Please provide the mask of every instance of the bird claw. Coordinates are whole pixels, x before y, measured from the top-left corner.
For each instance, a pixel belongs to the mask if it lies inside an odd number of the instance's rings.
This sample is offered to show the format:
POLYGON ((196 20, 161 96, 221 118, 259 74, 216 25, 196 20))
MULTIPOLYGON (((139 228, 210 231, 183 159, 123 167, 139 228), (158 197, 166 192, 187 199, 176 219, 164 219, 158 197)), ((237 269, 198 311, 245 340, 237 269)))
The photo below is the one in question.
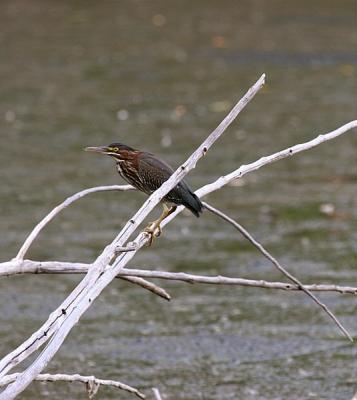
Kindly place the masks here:
POLYGON ((159 237, 160 236, 162 232, 162 227, 161 229, 160 225, 156 225, 155 222, 151 222, 148 226, 144 231, 145 232, 150 236, 148 246, 151 246, 153 242, 155 237, 159 237))
POLYGON ((147 245, 149 248, 152 244, 154 239, 153 233, 151 232, 147 232, 149 231, 144 230, 144 234, 145 232, 149 237, 149 242, 148 240, 147 245))

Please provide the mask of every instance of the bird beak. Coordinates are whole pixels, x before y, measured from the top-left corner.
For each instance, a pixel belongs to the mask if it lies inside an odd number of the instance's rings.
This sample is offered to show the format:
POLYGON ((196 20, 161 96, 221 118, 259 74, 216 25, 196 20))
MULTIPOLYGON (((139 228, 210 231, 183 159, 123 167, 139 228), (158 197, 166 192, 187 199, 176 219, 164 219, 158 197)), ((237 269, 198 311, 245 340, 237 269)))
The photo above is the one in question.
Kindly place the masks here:
POLYGON ((84 151, 91 152, 106 154, 108 151, 109 150, 107 146, 101 146, 99 147, 88 147, 84 148, 84 151))

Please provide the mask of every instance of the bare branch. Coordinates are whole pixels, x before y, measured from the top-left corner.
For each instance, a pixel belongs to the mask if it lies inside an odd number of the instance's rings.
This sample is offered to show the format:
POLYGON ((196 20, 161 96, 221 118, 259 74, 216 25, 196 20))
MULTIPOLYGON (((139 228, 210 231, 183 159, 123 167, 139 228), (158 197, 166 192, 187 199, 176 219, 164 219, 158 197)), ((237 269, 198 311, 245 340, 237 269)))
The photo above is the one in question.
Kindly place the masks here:
MULTIPOLYGON (((303 151, 309 150, 327 141, 334 139, 351 130, 357 127, 357 120, 354 120, 328 133, 319 135, 315 138, 309 141, 285 149, 268 156, 262 157, 258 160, 249 164, 240 166, 238 169, 226 175, 221 177, 214 182, 203 187, 196 191, 196 195, 200 197, 217 190, 221 188, 232 181, 233 181, 242 177, 248 173, 252 172, 264 166, 285 158, 292 156, 303 151)), ((176 215, 174 213, 164 220, 168 222, 176 215)))
POLYGON ((284 275, 293 282, 305 293, 317 303, 330 317, 349 340, 352 342, 354 341, 349 333, 343 326, 337 318, 327 306, 323 303, 312 293, 294 276, 289 272, 279 263, 277 259, 270 254, 258 241, 251 236, 251 235, 244 227, 221 211, 206 203, 203 203, 204 207, 214 214, 218 216, 233 226, 251 243, 269 260, 270 260, 275 267, 284 275))
MULTIPOLYGON (((50 273, 57 274, 66 273, 70 274, 83 273, 87 273, 89 268, 91 267, 91 264, 72 263, 64 263, 56 261, 52 262, 36 262, 29 260, 11 260, 11 261, 0 263, 0 277, 8 277, 21 274, 39 274, 50 273)), ((171 296, 162 288, 141 278, 131 277, 125 277, 123 276, 119 278, 138 285, 167 300, 171 300, 171 296)))
POLYGON ((29 248, 42 230, 56 215, 67 207, 74 202, 87 195, 95 192, 108 191, 114 191, 112 190, 122 191, 135 190, 135 188, 130 185, 114 185, 110 186, 103 186, 92 188, 87 189, 77 193, 71 196, 64 201, 56 207, 39 222, 34 228, 23 244, 15 258, 15 259, 19 260, 23 260, 29 248))
MULTIPOLYGON (((114 387, 125 391, 134 394, 141 399, 145 399, 145 395, 139 391, 137 389, 125 384, 118 381, 110 380, 99 379, 94 376, 84 376, 77 374, 70 375, 68 374, 39 374, 35 379, 36 381, 49 382, 79 382, 91 387, 98 389, 100 385, 114 387)), ((15 381, 19 377, 20 373, 13 373, 15 374, 8 375, 4 377, 0 380, 0 386, 5 386, 15 381)), ((94 398, 93 394, 90 398, 94 398)))
MULTIPOLYGON (((214 284, 223 285, 234 285, 269 289, 290 290, 296 291, 301 290, 299 286, 294 284, 279 282, 273 282, 262 280, 257 280, 219 276, 207 276, 195 275, 182 272, 170 272, 154 270, 132 269, 123 268, 116 277, 121 279, 131 277, 154 278, 168 280, 175 280, 190 283, 214 284)), ((85 274, 91 266, 91 264, 50 261, 43 262, 28 260, 24 260, 21 267, 13 267, 14 262, 12 261, 0 264, 0 276, 11 276, 19 273, 44 274, 85 274)), ((341 294, 346 294, 357 295, 357 287, 353 287, 330 284, 309 284, 304 287, 311 291, 326 292, 337 292, 341 294)))
MULTIPOLYGON (((134 269, 125 269, 120 272, 120 276, 139 276, 147 278, 155 278, 169 280, 176 280, 191 283, 213 284, 224 285, 237 285, 242 286, 263 288, 268 289, 291 290, 296 291, 301 289, 299 285, 279 282, 273 282, 262 280, 256 280, 240 278, 236 278, 221 276, 204 276, 179 272, 169 272, 152 270, 134 269)), ((357 287, 353 287, 325 284, 309 284, 304 287, 311 291, 326 292, 338 292, 342 294, 348 294, 357 295, 357 287)))

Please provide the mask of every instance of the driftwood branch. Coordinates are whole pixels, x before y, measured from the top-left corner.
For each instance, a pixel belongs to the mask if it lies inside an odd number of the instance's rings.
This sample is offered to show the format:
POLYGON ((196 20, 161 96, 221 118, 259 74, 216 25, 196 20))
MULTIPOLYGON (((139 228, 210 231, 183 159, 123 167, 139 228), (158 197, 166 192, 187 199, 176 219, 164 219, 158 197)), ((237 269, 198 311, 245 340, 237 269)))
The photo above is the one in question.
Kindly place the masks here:
MULTIPOLYGON (((145 395, 135 388, 125 384, 118 381, 110 380, 99 379, 94 376, 85 376, 77 374, 70 375, 68 374, 38 374, 34 380, 44 382, 78 382, 82 383, 86 385, 86 389, 90 399, 94 398, 100 386, 108 386, 123 390, 130 393, 135 395, 141 399, 146 399, 145 395)), ((15 381, 19 377, 20 373, 16 373, 9 375, 7 375, 0 380, 0 386, 5 386, 15 381)))
MULTIPOLYGON (((30 348, 30 354, 38 348, 45 341, 42 339, 49 333, 51 333, 50 329, 52 321, 60 317, 54 313, 53 313, 51 322, 51 316, 49 322, 49 327, 44 326, 42 331, 35 332, 33 336, 21 346, 12 353, 11 353, 1 361, 0 365, 7 370, 18 364, 20 362, 27 356, 23 348, 30 348), (45 329, 48 328, 48 333, 45 329), (41 333, 43 336, 41 339, 41 333)), ((240 168, 232 173, 220 178, 215 182, 202 188, 196 192, 200 195, 204 195, 222 187, 225 184, 230 182, 230 179, 236 179, 237 177, 256 169, 261 166, 269 163, 269 157, 264 157, 256 162, 240 168)), ((357 121, 353 121, 334 131, 321 137, 321 135, 317 138, 311 141, 298 146, 302 147, 306 150, 316 145, 316 139, 320 140, 321 143, 325 141, 325 136, 331 139, 339 135, 340 135, 357 126, 357 121)), ((291 149, 287 149, 281 152, 271 155, 271 163, 279 157, 281 158, 283 153, 287 158, 291 153, 291 149)), ((170 220, 175 216, 173 215, 166 220, 170 220)), ((353 293, 353 288, 349 291, 353 293)), ((176 213, 180 212, 180 208, 176 213)), ((168 222, 164 221, 164 225, 168 222)))
MULTIPOLYGON (((277 282, 220 276, 205 276, 180 272, 172 272, 142 269, 130 269, 124 268, 118 273, 117 278, 140 277, 148 279, 152 278, 157 279, 180 281, 192 284, 196 283, 222 285, 231 285, 291 291, 297 291, 301 290, 299 285, 281 282, 277 282)), ((20 274, 85 274, 91 266, 91 264, 50 261, 43 262, 30 260, 24 260, 19 264, 15 264, 12 260, 6 263, 0 264, 0 276, 10 276, 20 274)), ((331 284, 309 284, 304 287, 311 291, 324 292, 337 292, 341 294, 346 294, 357 295, 357 287, 344 286, 331 284)))
POLYGON ((0 376, 34 352, 53 335, 49 344, 33 363, 11 384, 0 394, 0 400, 8 400, 14 398, 25 389, 34 378, 43 370, 60 347, 68 334, 80 317, 88 308, 93 301, 135 254, 149 239, 147 233, 142 233, 134 240, 137 250, 120 254, 109 268, 105 269, 116 255, 115 251, 116 247, 124 245, 131 235, 139 225, 158 203, 189 171, 195 167, 198 160, 206 154, 208 150, 260 89, 264 85, 265 76, 263 75, 242 98, 221 123, 196 150, 185 163, 181 165, 159 189, 153 193, 138 211, 128 222, 110 245, 106 247, 102 253, 92 265, 86 276, 61 305, 50 316, 46 323, 26 341, 14 351, 0 361, 0 376))

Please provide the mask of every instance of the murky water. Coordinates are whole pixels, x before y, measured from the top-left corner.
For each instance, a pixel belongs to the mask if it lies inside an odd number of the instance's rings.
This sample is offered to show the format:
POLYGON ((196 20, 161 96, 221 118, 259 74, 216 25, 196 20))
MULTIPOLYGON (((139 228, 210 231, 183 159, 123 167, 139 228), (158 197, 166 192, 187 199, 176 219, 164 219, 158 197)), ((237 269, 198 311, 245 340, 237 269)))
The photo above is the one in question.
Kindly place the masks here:
MULTIPOLYGON (((353 1, 219 1, 182 1, 54 2, 14 0, 0 2, 0 149, 1 260, 12 258, 33 225, 55 205, 73 193, 87 187, 121 182, 110 160, 82 152, 83 146, 106 144, 116 140, 157 153, 175 166, 185 159, 225 115, 226 111, 264 71, 269 76, 267 85, 188 178, 194 189, 259 157, 333 129, 357 117, 357 3, 353 1)), ((183 283, 161 282, 174 298, 170 304, 127 283, 113 281, 73 331, 47 370, 54 372, 81 373, 122 380, 149 393, 152 386, 159 387, 165 399, 350 399, 357 388, 357 351, 311 301, 301 294, 235 287, 187 285, 183 283)), ((246 176, 241 186, 228 186, 206 200, 240 221, 292 272, 304 281, 357 285, 357 192, 356 131, 334 141, 246 176), (335 212, 329 215, 322 212, 324 204, 331 204, 335 212)), ((205 274, 283 280, 273 267, 230 228, 206 212, 199 220, 185 213, 170 225, 153 248, 141 251, 130 266, 205 274)), ((70 207, 46 229, 29 253, 32 259, 92 261, 145 199, 140 193, 97 193, 70 207)), ((6 354, 33 332, 79 281, 79 276, 21 276, 0 281, 0 353, 6 354)), ((321 296, 353 334, 357 333, 356 298, 347 295, 325 294, 321 296)), ((84 398, 81 386, 33 384, 22 397, 28 399, 48 397, 53 399, 84 398)), ((131 398, 112 389, 101 389, 100 399, 131 398)))

